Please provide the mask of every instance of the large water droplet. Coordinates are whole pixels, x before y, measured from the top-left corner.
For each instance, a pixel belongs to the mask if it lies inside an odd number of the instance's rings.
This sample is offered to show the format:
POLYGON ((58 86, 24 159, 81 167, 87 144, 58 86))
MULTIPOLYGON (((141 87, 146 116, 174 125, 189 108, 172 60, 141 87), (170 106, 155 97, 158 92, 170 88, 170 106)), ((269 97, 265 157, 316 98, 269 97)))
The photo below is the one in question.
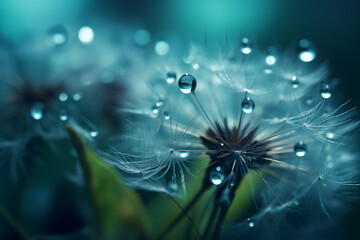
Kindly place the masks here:
POLYGON ((324 85, 320 91, 321 95, 324 99, 329 99, 331 96, 332 95, 331 92, 329 84, 324 84, 324 85))
POLYGON ((188 94, 194 91, 196 87, 196 79, 191 75, 187 73, 180 77, 178 84, 180 89, 183 93, 188 94))
POLYGON ((72 98, 74 101, 78 101, 82 99, 83 97, 83 93, 81 92, 76 92, 78 93, 74 93, 72 96, 72 98))
POLYGON ((89 132, 90 136, 93 137, 97 137, 99 133, 98 132, 97 130, 93 130, 89 132))
POLYGON ((155 51, 159 56, 163 56, 167 55, 170 50, 170 46, 169 45, 166 41, 158 41, 155 45, 155 51))
POLYGON ((225 174, 223 169, 219 166, 217 166, 217 167, 211 170, 209 174, 210 181, 215 185, 220 185, 223 181, 225 177, 225 174))
POLYGON ((299 142, 294 146, 294 150, 295 154, 299 157, 302 157, 306 155, 306 144, 303 144, 305 143, 301 141, 299 142))
POLYGON ((242 111, 246 113, 250 113, 254 110, 255 106, 255 104, 253 100, 247 95, 249 94, 246 94, 245 98, 242 102, 242 111))
POLYGON ((81 27, 78 33, 78 37, 81 43, 88 45, 89 44, 94 41, 94 33, 93 29, 87 26, 83 26, 85 27, 81 27))
POLYGON ((190 153, 188 152, 180 152, 179 155, 181 158, 186 158, 190 156, 190 153))
POLYGON ((176 80, 176 73, 174 72, 168 72, 166 76, 166 80, 168 84, 173 84, 176 80))
POLYGON ((270 66, 275 64, 276 63, 276 59, 275 56, 271 55, 268 55, 265 59, 266 64, 270 66))
POLYGON ((68 119, 68 115, 66 111, 67 110, 62 109, 60 112, 59 117, 61 121, 67 121, 68 119))
POLYGON ((255 226, 254 220, 253 222, 252 218, 248 218, 247 221, 248 221, 248 225, 251 229, 252 228, 255 226))
POLYGON ((62 102, 64 102, 68 100, 68 95, 65 93, 60 93, 59 96, 59 100, 62 102))
POLYGON ((293 76, 291 79, 291 83, 293 88, 298 88, 299 86, 299 81, 296 76, 293 76))
POLYGON ((307 39, 303 39, 299 42, 299 46, 298 50, 299 54, 299 59, 304 62, 309 62, 313 61, 316 57, 316 53, 314 45, 308 40, 307 39))
POLYGON ((165 120, 169 120, 171 116, 169 112, 168 111, 164 111, 163 116, 165 120))
POLYGON ((159 106, 155 105, 151 107, 151 113, 153 117, 157 117, 159 115, 160 109, 159 111, 159 106))
POLYGON ((43 118, 44 104, 42 103, 36 103, 31 107, 30 111, 31 117, 35 120, 41 120, 43 118))
POLYGON ((243 38, 241 42, 241 44, 240 49, 243 54, 247 54, 246 55, 251 53, 252 51, 252 45, 249 40, 248 38, 243 38))
POLYGON ((68 33, 64 26, 58 25, 55 26, 48 30, 47 35, 47 43, 51 46, 60 46, 65 44, 68 38, 68 33))

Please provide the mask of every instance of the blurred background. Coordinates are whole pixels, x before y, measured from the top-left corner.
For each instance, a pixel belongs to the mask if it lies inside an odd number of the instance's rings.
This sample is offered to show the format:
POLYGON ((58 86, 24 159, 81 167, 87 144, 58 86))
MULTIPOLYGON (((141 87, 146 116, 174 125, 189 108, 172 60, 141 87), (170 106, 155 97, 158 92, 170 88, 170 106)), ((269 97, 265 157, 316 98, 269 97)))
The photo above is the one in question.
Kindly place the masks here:
MULTIPOLYGON (((85 25, 106 29, 109 23, 113 25, 128 26, 134 29, 147 29, 151 36, 150 45, 160 40, 167 40, 168 36, 176 36, 179 41, 198 40, 202 39, 205 33, 209 36, 221 38, 226 35, 250 37, 255 47, 265 47, 271 45, 285 49, 295 45, 303 38, 311 39, 317 48, 317 62, 327 61, 330 66, 331 75, 340 80, 335 93, 345 100, 352 99, 352 105, 360 106, 360 80, 359 76, 360 56, 360 1, 352 0, 341 1, 335 0, 322 1, 310 0, 293 1, 277 0, 268 1, 254 0, 241 1, 223 0, 177 0, 155 0, 149 1, 131 0, 0 0, 0 43, 7 45, 15 45, 44 34, 53 26, 59 24, 76 29, 85 25)), ((48 180, 50 174, 43 176, 46 165, 33 172, 31 181, 20 184, 11 184, 6 175, 0 176, 0 201, 12 211, 19 214, 23 222, 32 222, 33 230, 51 234, 72 232, 86 224, 79 213, 75 203, 80 190, 70 186, 71 182, 56 180, 56 191, 52 190, 52 185, 43 183, 44 179, 48 180), (13 199, 20 199, 22 209, 16 209, 13 199), (47 216, 56 216, 49 221, 47 216)), ((336 227, 348 232, 348 239, 359 235, 360 217, 360 201, 347 217, 342 225, 336 227)), ((0 237, 9 238, 13 237, 12 233, 7 232, 6 224, 0 218, 0 237)))

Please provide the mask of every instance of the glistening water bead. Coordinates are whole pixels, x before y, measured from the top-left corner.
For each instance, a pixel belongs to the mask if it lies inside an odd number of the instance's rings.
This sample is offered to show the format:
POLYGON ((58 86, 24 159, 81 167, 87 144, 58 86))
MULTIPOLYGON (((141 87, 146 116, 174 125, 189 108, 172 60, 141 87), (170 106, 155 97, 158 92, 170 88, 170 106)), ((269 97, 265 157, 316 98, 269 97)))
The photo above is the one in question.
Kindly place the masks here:
POLYGON ((242 111, 246 113, 250 113, 254 110, 255 106, 255 104, 253 100, 251 100, 249 96, 246 96, 244 100, 242 102, 242 111))
POLYGON ((294 146, 294 150, 295 154, 299 157, 302 157, 306 155, 306 144, 303 144, 305 143, 301 141, 299 142, 294 146))
POLYGON ((39 120, 43 118, 44 104, 42 103, 36 103, 31 107, 30 111, 31 117, 35 120, 39 120))
POLYGON ((328 84, 324 84, 321 90, 320 89, 321 96, 325 99, 329 99, 331 96, 330 86, 328 84))
POLYGON ((313 61, 316 57, 316 53, 315 48, 312 43, 308 40, 306 39, 302 39, 299 43, 299 59, 304 62, 309 62, 313 61))
POLYGON ((65 44, 68 38, 68 33, 64 26, 60 25, 56 25, 48 30, 47 35, 47 43, 51 46, 61 46, 65 44))
POLYGON ((292 87, 294 88, 298 88, 299 86, 299 81, 296 76, 293 76, 291 80, 292 87))
POLYGON ((188 94, 194 91, 197 83, 195 78, 191 75, 187 73, 180 77, 180 78, 178 82, 178 85, 180 89, 184 94, 188 94))
POLYGON ((172 72, 168 72, 166 76, 166 80, 168 84, 171 84, 175 82, 176 80, 176 73, 172 72))
POLYGON ((243 54, 247 54, 246 55, 251 53, 252 51, 252 44, 250 43, 248 38, 243 38, 242 40, 240 49, 243 54))
POLYGON ((211 170, 209 174, 210 181, 215 185, 220 185, 223 181, 225 177, 225 174, 223 170, 220 166, 217 166, 217 167, 211 170))

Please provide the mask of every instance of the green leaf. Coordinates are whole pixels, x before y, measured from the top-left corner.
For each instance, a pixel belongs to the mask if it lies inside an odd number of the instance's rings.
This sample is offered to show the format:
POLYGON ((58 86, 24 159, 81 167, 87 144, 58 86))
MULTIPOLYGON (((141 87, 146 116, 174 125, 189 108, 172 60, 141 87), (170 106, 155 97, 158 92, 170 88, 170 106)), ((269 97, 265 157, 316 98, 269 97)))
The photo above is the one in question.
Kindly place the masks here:
POLYGON ((67 127, 68 132, 73 143, 77 151, 84 174, 86 184, 90 194, 91 201, 98 224, 99 232, 107 238, 115 238, 121 235, 132 239, 145 237, 149 235, 149 225, 145 209, 141 200, 135 192, 124 185, 119 175, 109 166, 100 160, 98 156, 90 149, 80 137, 71 127, 67 127))

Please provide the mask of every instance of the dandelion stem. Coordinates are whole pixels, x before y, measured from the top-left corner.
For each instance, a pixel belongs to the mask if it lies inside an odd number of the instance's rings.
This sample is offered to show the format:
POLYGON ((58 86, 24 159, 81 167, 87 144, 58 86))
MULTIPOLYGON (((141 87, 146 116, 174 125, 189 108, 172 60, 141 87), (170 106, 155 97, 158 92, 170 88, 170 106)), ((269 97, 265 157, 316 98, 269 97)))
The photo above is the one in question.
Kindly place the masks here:
MULTIPOLYGON (((184 208, 183 208, 176 202, 178 206, 182 211, 172 222, 160 236, 159 239, 165 239, 165 238, 171 231, 178 222, 185 216, 188 218, 194 227, 196 231, 198 236, 201 236, 199 231, 195 226, 195 225, 188 215, 187 213, 192 207, 199 199, 202 195, 206 189, 207 188, 202 188, 193 198, 188 205, 184 208)), ((176 201, 174 198, 169 195, 167 196, 171 197, 174 201, 176 201)))

